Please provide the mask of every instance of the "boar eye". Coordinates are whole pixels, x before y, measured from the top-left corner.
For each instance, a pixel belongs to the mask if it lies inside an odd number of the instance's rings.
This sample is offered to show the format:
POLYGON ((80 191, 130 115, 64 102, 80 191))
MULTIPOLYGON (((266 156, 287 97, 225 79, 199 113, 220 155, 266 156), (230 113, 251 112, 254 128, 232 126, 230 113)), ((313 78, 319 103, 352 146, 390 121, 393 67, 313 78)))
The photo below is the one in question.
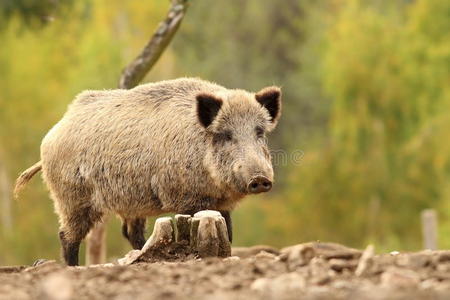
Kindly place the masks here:
POLYGON ((213 143, 216 144, 222 144, 225 142, 229 142, 233 140, 232 132, 227 130, 222 132, 214 134, 213 143))
POLYGON ((223 135, 223 139, 226 141, 231 141, 233 137, 232 134, 232 132, 230 131, 224 131, 222 135, 223 135))
POLYGON ((255 129, 256 135, 259 139, 260 138, 264 137, 264 129, 261 127, 257 126, 255 129))

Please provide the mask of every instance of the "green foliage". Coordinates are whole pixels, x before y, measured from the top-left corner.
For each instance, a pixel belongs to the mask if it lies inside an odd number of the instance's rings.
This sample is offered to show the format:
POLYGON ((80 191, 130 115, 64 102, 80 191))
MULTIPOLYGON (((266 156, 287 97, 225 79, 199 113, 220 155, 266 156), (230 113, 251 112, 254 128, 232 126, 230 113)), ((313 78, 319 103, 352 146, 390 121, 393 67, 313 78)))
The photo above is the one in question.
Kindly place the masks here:
MULTIPOLYGON (((450 159, 448 139, 444 138, 449 124, 448 112, 450 99, 449 72, 450 47, 448 29, 450 25, 448 17, 450 7, 448 1, 416 1, 404 11, 388 9, 382 11, 359 1, 352 1, 342 7, 325 37, 327 42, 323 50, 323 63, 321 67, 326 94, 333 100, 329 126, 329 140, 324 147, 308 155, 304 165, 293 169, 291 188, 287 195, 291 202, 305 204, 299 205, 300 215, 315 212, 315 218, 307 220, 321 229, 312 234, 315 238, 328 239, 337 239, 355 246, 362 246, 366 242, 374 242, 386 248, 411 249, 419 248, 421 243, 419 217, 420 210, 427 207, 447 206, 450 159), (295 191, 299 197, 289 197, 295 191)), ((441 226, 448 226, 447 213, 443 210, 441 226)), ((448 246, 450 241, 443 235, 440 243, 448 246)), ((299 227, 305 224, 301 219, 299 227)))
POLYGON ((4 26, 11 18, 18 17, 26 24, 30 26, 36 26, 40 27, 52 21, 56 15, 67 12, 74 0, 3 0, 0 3, 0 26, 4 26))
POLYGON ((287 0, 283 1, 261 0, 240 1, 236 0, 217 0, 213 6, 207 1, 192 1, 192 5, 183 24, 183 29, 174 42, 174 49, 179 58, 180 75, 198 76, 218 82, 231 88, 240 88, 255 91, 269 85, 282 85, 284 98, 289 100, 283 103, 285 112, 291 111, 296 113, 284 113, 277 134, 270 138, 275 148, 287 148, 292 146, 292 137, 310 139, 318 127, 324 127, 324 106, 326 102, 320 94, 318 80, 310 73, 315 71, 308 65, 319 60, 313 50, 317 43, 312 36, 321 30, 322 21, 318 19, 314 25, 307 22, 307 16, 324 7, 325 1, 310 1, 287 0), (299 131, 300 126, 303 130, 299 131))

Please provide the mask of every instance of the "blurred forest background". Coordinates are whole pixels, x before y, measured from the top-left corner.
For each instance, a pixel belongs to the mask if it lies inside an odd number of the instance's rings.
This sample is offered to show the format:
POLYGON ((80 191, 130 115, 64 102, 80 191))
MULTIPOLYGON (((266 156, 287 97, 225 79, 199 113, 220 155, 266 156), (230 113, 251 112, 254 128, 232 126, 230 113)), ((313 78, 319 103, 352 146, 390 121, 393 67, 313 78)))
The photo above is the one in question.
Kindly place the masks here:
MULTIPOLYGON (((303 150, 301 164, 288 162, 276 165, 276 188, 267 195, 247 198, 234 213, 235 246, 261 244, 281 246, 312 240, 334 241, 359 248, 373 242, 379 250, 413 250, 421 248, 420 211, 425 208, 436 208, 439 218, 439 247, 450 249, 450 0, 286 0, 282 1, 266 0, 191 0, 191 5, 175 39, 144 81, 155 81, 185 76, 196 76, 217 82, 228 87, 256 91, 265 86, 274 84, 282 86, 284 95, 283 114, 279 127, 271 136, 272 148, 287 151, 303 150)), ((47 192, 40 178, 36 177, 22 194, 19 201, 12 201, 11 187, 18 174, 39 160, 39 144, 44 135, 62 116, 71 100, 82 90, 115 88, 121 71, 139 52, 167 12, 169 1, 107 0, 56 1, 52 0, 2 0, 0 4, 0 184, 0 264, 28 264, 39 258, 59 258, 59 248, 57 219, 47 192)), ((121 256, 131 248, 120 234, 119 221, 110 216, 107 240, 109 259, 121 256)))

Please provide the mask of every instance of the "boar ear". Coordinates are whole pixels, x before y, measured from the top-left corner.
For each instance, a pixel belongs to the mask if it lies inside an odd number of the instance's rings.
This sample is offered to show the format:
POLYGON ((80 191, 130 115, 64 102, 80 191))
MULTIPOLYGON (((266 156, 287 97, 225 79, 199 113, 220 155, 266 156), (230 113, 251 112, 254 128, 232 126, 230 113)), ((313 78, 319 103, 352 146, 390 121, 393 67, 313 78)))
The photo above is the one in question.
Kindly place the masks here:
POLYGON ((275 124, 278 120, 280 116, 281 112, 281 92, 280 88, 276 87, 267 87, 259 91, 255 96, 256 100, 264 107, 267 109, 271 118, 271 122, 275 124))
POLYGON ((222 105, 222 100, 213 95, 209 94, 200 94, 196 96, 197 102, 197 113, 199 121, 205 128, 209 126, 217 115, 222 105))

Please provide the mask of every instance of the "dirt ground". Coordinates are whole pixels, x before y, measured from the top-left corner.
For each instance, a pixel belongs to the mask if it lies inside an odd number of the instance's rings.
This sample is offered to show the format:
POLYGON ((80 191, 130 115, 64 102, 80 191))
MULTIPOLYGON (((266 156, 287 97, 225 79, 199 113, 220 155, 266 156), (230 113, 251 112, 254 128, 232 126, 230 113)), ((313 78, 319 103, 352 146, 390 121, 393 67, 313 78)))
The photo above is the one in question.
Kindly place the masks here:
POLYGON ((375 255, 371 247, 361 251, 330 243, 307 243, 279 250, 263 246, 248 248, 233 248, 233 257, 197 259, 189 256, 170 261, 159 261, 152 258, 129 265, 110 264, 87 267, 66 267, 53 261, 49 261, 35 266, 0 267, 0 299, 144 299, 400 299, 450 299, 450 251, 427 251, 412 253, 394 253, 375 255))

